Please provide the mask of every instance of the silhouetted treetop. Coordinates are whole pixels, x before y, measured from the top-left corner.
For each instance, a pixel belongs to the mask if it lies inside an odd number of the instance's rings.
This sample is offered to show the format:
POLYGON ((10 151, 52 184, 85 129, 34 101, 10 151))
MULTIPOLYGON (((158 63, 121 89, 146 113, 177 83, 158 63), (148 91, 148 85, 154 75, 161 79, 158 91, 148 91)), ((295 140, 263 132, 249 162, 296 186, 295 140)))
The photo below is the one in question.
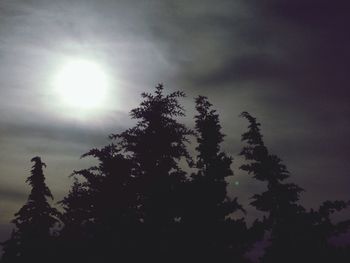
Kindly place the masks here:
POLYGON ((241 115, 241 117, 243 117, 247 119, 249 123, 248 127, 248 131, 242 134, 242 141, 246 141, 249 145, 264 146, 264 143, 262 139, 263 137, 260 131, 260 127, 261 125, 257 120, 256 118, 252 116, 247 112, 242 112, 241 115))
MULTIPOLYGON (((198 135, 197 137, 198 145, 196 149, 198 151, 197 162, 197 168, 203 168, 206 164, 210 165, 213 161, 219 157, 218 155, 220 150, 220 144, 223 140, 224 136, 221 132, 221 126, 219 122, 219 116, 214 109, 211 109, 212 105, 205 96, 200 96, 195 99, 196 109, 198 113, 195 117, 195 123, 196 131, 198 135)), ((232 171, 230 170, 227 175, 233 175, 232 171)), ((228 163, 233 161, 226 158, 228 163)), ((218 170, 217 174, 221 174, 218 170)), ((221 153, 222 158, 224 153, 221 153)))
POLYGON ((48 203, 47 198, 53 199, 51 192, 45 183, 45 179, 42 168, 47 166, 42 162, 40 157, 35 157, 30 161, 34 162, 32 167, 31 174, 26 180, 32 188, 26 203, 15 215, 15 219, 11 222, 15 224, 15 227, 9 240, 5 241, 3 244, 4 247, 3 262, 19 262, 26 261, 35 262, 33 261, 41 262, 47 259, 49 251, 44 250, 49 250, 49 246, 51 241, 51 231, 55 224, 58 223, 59 212, 48 203))
POLYGON ((222 132, 218 114, 207 98, 203 96, 200 96, 195 99, 195 105, 197 112, 195 116, 195 131, 198 144, 196 148, 197 155, 195 164, 196 172, 191 174, 192 180, 187 185, 187 196, 186 203, 187 209, 183 218, 184 228, 186 240, 182 241, 186 244, 187 249, 191 248, 191 251, 187 252, 189 259, 195 262, 207 261, 210 262, 224 262, 229 261, 240 262, 244 262, 243 256, 255 239, 249 239, 248 229, 243 219, 234 220, 229 217, 238 210, 244 211, 243 207, 238 203, 237 198, 230 198, 227 194, 227 178, 233 175, 231 165, 233 159, 221 150, 221 144, 225 135, 222 132))
POLYGON ((242 141, 246 142, 248 146, 244 146, 242 152, 239 154, 244 156, 248 163, 241 165, 240 169, 246 171, 256 179, 267 183, 268 190, 261 194, 255 194, 253 197, 253 201, 251 204, 261 211, 268 212, 270 221, 274 221, 277 220, 276 216, 286 216, 286 214, 299 212, 304 209, 296 203, 299 199, 303 189, 292 183, 281 183, 290 176, 286 167, 282 162, 280 158, 275 155, 270 154, 262 139, 262 136, 259 128, 260 124, 248 112, 243 112, 241 116, 245 118, 249 121, 248 131, 242 134, 242 141))
POLYGON ((27 182, 32 186, 32 190, 30 196, 29 195, 29 200, 34 200, 37 198, 43 197, 48 197, 52 199, 53 199, 51 192, 44 182, 45 180, 43 172, 43 167, 46 167, 46 164, 42 162, 40 157, 35 157, 31 159, 31 162, 34 162, 31 173, 32 175, 27 178, 26 182, 27 182))
POLYGON ((232 161, 232 157, 230 157, 220 149, 220 145, 225 135, 221 131, 221 126, 219 120, 219 116, 210 103, 207 98, 203 96, 200 96, 195 99, 196 109, 198 113, 195 117, 195 129, 197 136, 198 147, 196 147, 197 153, 197 157, 196 168, 199 169, 197 173, 192 175, 195 184, 201 185, 203 192, 203 202, 206 207, 210 204, 216 206, 216 209, 223 209, 221 213, 218 211, 208 211, 209 207, 206 208, 209 215, 207 217, 214 215, 219 216, 223 221, 226 216, 238 209, 243 209, 238 204, 236 200, 229 200, 228 198, 226 189, 227 185, 226 178, 233 175, 233 172, 231 168, 232 161), (211 201, 204 199, 206 198, 211 198, 211 201))
MULTIPOLYGON (((275 184, 288 178, 289 177, 289 173, 286 167, 278 156, 270 154, 269 153, 267 148, 264 144, 260 130, 260 123, 256 122, 256 118, 252 117, 249 113, 244 112, 240 115, 245 118, 249 121, 248 131, 242 134, 242 141, 246 142, 247 146, 244 146, 240 154, 244 156, 249 163, 241 166, 240 169, 248 172, 249 174, 252 173, 254 178, 261 181, 266 181, 271 184, 275 184)), ((301 193, 302 189, 291 185, 290 187, 292 191, 296 190, 296 191, 301 193)))
POLYGON ((184 116, 184 109, 178 101, 179 98, 185 97, 185 93, 180 91, 176 91, 166 95, 163 94, 164 89, 162 83, 156 86, 154 94, 150 93, 142 93, 141 96, 144 100, 140 104, 140 106, 136 108, 131 110, 131 117, 137 119, 141 119, 141 121, 153 121, 153 117, 161 117, 165 118, 166 116, 171 117, 180 116, 184 116))
POLYGON ((45 178, 43 172, 43 167, 46 167, 46 164, 42 162, 40 157, 35 157, 30 160, 35 163, 32 167, 31 174, 27 179, 28 184, 32 186, 32 189, 29 195, 27 203, 15 214, 16 217, 13 221, 17 227, 22 226, 23 223, 37 227, 42 231, 45 231, 41 234, 48 234, 51 227, 57 222, 57 218, 54 217, 58 215, 57 210, 51 207, 47 201, 47 197, 53 199, 51 192, 45 183, 45 178))

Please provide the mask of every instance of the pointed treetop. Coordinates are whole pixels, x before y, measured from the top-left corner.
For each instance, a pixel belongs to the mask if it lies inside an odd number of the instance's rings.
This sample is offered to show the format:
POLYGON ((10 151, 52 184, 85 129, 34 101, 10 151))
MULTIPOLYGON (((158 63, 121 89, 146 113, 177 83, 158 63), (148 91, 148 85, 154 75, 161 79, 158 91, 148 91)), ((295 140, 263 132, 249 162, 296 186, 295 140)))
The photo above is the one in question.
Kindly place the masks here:
POLYGON ((42 162, 40 157, 38 156, 34 157, 31 159, 31 162, 34 162, 39 165, 47 167, 46 166, 46 164, 42 162))
POLYGON ((259 123, 255 117, 251 116, 248 112, 245 111, 240 114, 241 117, 246 118, 249 122, 248 131, 242 134, 242 141, 247 141, 247 143, 253 145, 257 145, 264 146, 264 143, 262 139, 263 137, 260 132, 260 128, 261 124, 259 123))
POLYGON ((35 198, 36 195, 41 193, 42 194, 53 199, 53 196, 51 192, 45 183, 45 178, 43 172, 43 167, 46 167, 46 164, 40 160, 42 159, 38 156, 31 158, 31 162, 35 162, 34 163, 32 167, 31 174, 26 180, 26 182, 30 184, 29 185, 33 187, 32 191, 29 197, 30 198, 35 198))

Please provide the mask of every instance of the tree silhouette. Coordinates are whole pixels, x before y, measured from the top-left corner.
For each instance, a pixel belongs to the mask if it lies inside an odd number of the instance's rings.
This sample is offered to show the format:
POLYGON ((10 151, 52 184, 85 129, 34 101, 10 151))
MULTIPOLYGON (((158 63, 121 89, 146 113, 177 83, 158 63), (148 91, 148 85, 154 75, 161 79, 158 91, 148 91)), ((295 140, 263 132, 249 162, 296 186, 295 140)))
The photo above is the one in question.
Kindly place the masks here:
POLYGON ((92 149, 81 157, 93 157, 99 160, 99 164, 90 168, 74 172, 74 176, 79 176, 83 178, 83 183, 76 180, 68 196, 64 198, 61 202, 65 212, 61 218, 65 225, 61 232, 62 241, 65 245, 66 252, 77 257, 81 260, 81 254, 85 255, 85 260, 94 258, 95 260, 102 259, 107 260, 115 251, 119 251, 120 258, 122 252, 126 252, 128 242, 132 239, 132 228, 130 227, 137 219, 135 213, 135 200, 136 196, 131 189, 132 178, 130 177, 131 171, 131 163, 125 156, 121 154, 119 147, 113 143, 100 149, 92 149))
POLYGON ((117 253, 119 257, 128 257, 128 261, 147 258, 162 258, 169 249, 173 249, 174 234, 182 203, 181 184, 186 181, 185 174, 178 165, 178 161, 183 157, 189 159, 185 144, 187 140, 186 136, 193 132, 177 122, 176 117, 184 115, 183 110, 177 100, 185 95, 180 92, 175 92, 168 95, 163 95, 163 88, 161 84, 156 87, 155 95, 142 93, 144 100, 139 107, 131 111, 131 117, 139 120, 135 127, 127 130, 120 134, 116 134, 109 136, 116 142, 100 149, 93 149, 82 157, 90 156, 98 159, 99 165, 73 173, 84 180, 76 181, 70 193, 61 203, 65 211, 62 218, 65 225, 61 233, 63 244, 71 244, 66 253, 74 253, 78 259, 81 251, 88 249, 86 260, 91 258, 106 259, 113 253, 117 253), (77 249, 77 243, 83 244, 77 249), (135 249, 139 252, 134 253, 135 249))
POLYGON ((196 166, 198 169, 198 173, 192 175, 194 184, 199 184, 197 185, 203 189, 198 189, 198 193, 203 190, 202 202, 205 207, 203 209, 203 220, 214 221, 225 221, 226 217, 233 212, 239 209, 244 212, 243 208, 238 204, 237 199, 231 200, 228 198, 226 189, 227 185, 226 178, 233 175, 233 171, 231 170, 232 158, 220 151, 220 145, 223 141, 224 135, 221 131, 221 127, 219 121, 219 115, 210 107, 212 106, 206 97, 200 96, 196 100, 196 109, 198 113, 195 117, 195 126, 198 137, 197 136, 198 145, 196 149, 198 153, 196 166))
POLYGON ((178 91, 165 95, 162 85, 158 85, 153 93, 143 93, 141 105, 131 111, 131 118, 137 121, 135 126, 119 134, 110 135, 111 143, 99 149, 95 148, 84 154, 82 158, 90 157, 97 161, 93 167, 73 172, 74 182, 67 196, 60 203, 63 214, 50 206, 48 198, 54 199, 45 182, 43 171, 44 164, 38 156, 31 160, 34 164, 27 181, 32 188, 26 203, 15 215, 15 227, 9 240, 3 242, 4 252, 1 263, 39 262, 108 262, 112 260, 131 262, 149 261, 154 262, 249 262, 244 256, 257 240, 261 240, 266 232, 269 236, 269 244, 260 263, 331 262, 350 263, 350 249, 331 246, 330 238, 348 231, 350 227, 350 220, 333 222, 332 215, 348 207, 349 203, 344 201, 326 201, 317 209, 306 210, 299 202, 302 189, 297 185, 286 181, 291 177, 281 158, 270 153, 264 143, 258 120, 245 111, 241 115, 249 121, 248 131, 242 134, 242 140, 246 143, 240 154, 247 160, 240 168, 266 185, 267 189, 262 193, 253 195, 251 205, 266 215, 261 222, 257 219, 249 229, 244 217, 240 218, 238 212, 246 212, 236 199, 228 196, 228 177, 233 176, 232 165, 233 159, 220 148, 225 139, 218 114, 206 97, 200 96, 195 99, 196 112, 194 132, 178 121, 185 115, 179 100, 186 95, 178 91), (190 136, 197 138, 194 161, 187 149, 190 136), (58 232, 53 229, 61 221, 63 225, 58 232))
POLYGON ((15 219, 11 222, 15 224, 15 228, 12 232, 10 239, 3 243, 4 249, 4 253, 2 258, 2 262, 44 262, 50 259, 50 255, 52 255, 52 239, 51 231, 55 224, 58 223, 58 211, 54 208, 51 207, 46 198, 54 199, 49 189, 45 183, 45 179, 42 168, 47 166, 41 161, 40 157, 35 157, 30 160, 35 163, 32 167, 31 174, 26 180, 32 188, 27 201, 25 205, 15 214, 15 219))
POLYGON ((198 171, 192 174, 192 180, 188 185, 188 209, 184 219, 186 226, 187 232, 193 234, 186 240, 191 243, 188 247, 192 248, 193 260, 197 261, 210 260, 218 262, 223 262, 230 259, 235 259, 235 262, 241 262, 247 249, 247 243, 245 239, 248 235, 247 228, 243 219, 235 220, 229 218, 230 215, 238 210, 245 212, 241 205, 239 205, 236 198, 232 200, 227 196, 227 184, 226 179, 234 174, 231 169, 232 159, 220 150, 220 145, 223 141, 224 135, 221 131, 221 126, 219 120, 219 116, 206 97, 200 96, 195 99, 197 114, 195 117, 195 129, 197 136, 198 147, 196 147, 197 155, 195 166, 198 171))
POLYGON ((131 118, 138 120, 135 126, 118 135, 111 136, 119 140, 126 154, 130 154, 133 163, 132 176, 135 180, 135 185, 138 198, 138 211, 139 219, 142 224, 143 233, 139 238, 143 244, 141 250, 153 260, 167 258, 170 251, 175 249, 175 236, 178 220, 182 217, 183 197, 182 192, 183 184, 186 180, 186 173, 179 167, 179 161, 183 159, 191 160, 186 148, 187 137, 194 133, 179 122, 176 118, 184 116, 184 110, 177 100, 185 96, 182 92, 177 91, 167 95, 163 95, 163 85, 159 84, 156 88, 154 94, 142 93, 143 100, 139 106, 131 111, 131 118))
POLYGON ((261 194, 254 195, 252 204, 256 209, 269 213, 264 222, 266 229, 270 231, 270 240, 271 244, 267 249, 265 254, 261 262, 271 263, 278 262, 331 262, 334 257, 334 250, 329 243, 329 238, 335 235, 345 232, 349 227, 350 223, 348 220, 335 224, 330 220, 330 215, 347 207, 347 203, 343 201, 327 201, 316 211, 312 210, 308 213, 305 208, 298 203, 300 194, 303 190, 295 184, 291 183, 282 183, 290 176, 285 166, 277 156, 269 154, 267 147, 264 144, 260 130, 260 123, 246 111, 241 115, 249 121, 248 131, 243 134, 241 139, 248 144, 243 149, 241 153, 249 163, 239 167, 246 171, 256 179, 267 183, 267 190, 261 194))

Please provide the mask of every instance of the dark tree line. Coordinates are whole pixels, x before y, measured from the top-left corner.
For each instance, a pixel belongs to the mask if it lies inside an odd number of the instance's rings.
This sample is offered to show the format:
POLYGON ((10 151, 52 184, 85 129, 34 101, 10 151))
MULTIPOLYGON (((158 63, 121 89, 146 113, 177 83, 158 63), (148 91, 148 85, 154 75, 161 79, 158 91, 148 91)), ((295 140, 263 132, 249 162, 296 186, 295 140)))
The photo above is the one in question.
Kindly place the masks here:
POLYGON ((222 151, 221 146, 225 136, 222 132, 218 114, 206 97, 200 96, 195 100, 196 113, 194 130, 188 128, 178 120, 186 114, 178 100, 186 95, 180 91, 165 95, 162 85, 158 85, 153 94, 143 92, 141 105, 131 111, 131 117, 137 121, 135 126, 121 133, 110 135, 111 143, 103 148, 91 150, 82 157, 92 157, 99 161, 97 165, 84 170, 74 171, 74 183, 67 196, 59 202, 61 212, 51 207, 47 199, 53 197, 45 183, 42 169, 45 165, 38 156, 33 158, 34 166, 27 181, 32 188, 26 204, 15 215, 13 222, 15 226, 10 239, 2 243, 4 251, 1 262, 134 262, 249 262, 246 256, 256 242, 268 236, 268 245, 261 263, 292 262, 350 262, 349 248, 338 248, 330 245, 329 238, 347 232, 350 226, 350 220, 334 223, 331 219, 332 214, 347 207, 348 203, 344 201, 325 201, 318 210, 307 210, 298 201, 303 190, 295 184, 284 182, 290 175, 279 157, 270 153, 264 142, 258 121, 246 111, 241 115, 249 121, 248 130, 241 136, 245 145, 241 152, 246 161, 240 168, 267 185, 265 192, 253 195, 251 205, 265 214, 264 219, 258 219, 249 227, 245 221, 245 210, 236 198, 229 197, 227 193, 227 179, 234 174, 231 167, 233 158, 222 151), (197 140, 194 157, 188 152, 191 137, 197 140))

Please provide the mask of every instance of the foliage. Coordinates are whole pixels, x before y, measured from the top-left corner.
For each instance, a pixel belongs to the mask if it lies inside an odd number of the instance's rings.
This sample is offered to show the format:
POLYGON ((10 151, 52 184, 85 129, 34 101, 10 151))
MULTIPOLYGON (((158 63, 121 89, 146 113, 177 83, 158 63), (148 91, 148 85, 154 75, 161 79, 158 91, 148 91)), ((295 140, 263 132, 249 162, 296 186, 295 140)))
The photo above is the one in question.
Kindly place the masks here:
POLYGON ((331 236, 346 232, 349 228, 350 224, 349 220, 335 224, 331 222, 330 215, 347 207, 347 203, 343 201, 327 201, 316 211, 312 210, 308 212, 305 208, 298 203, 302 190, 297 184, 282 182, 290 177, 286 167, 278 157, 269 153, 268 149, 264 144, 260 130, 260 124, 248 112, 243 112, 242 117, 246 118, 249 122, 248 131, 243 134, 241 139, 248 144, 243 149, 241 153, 245 158, 248 163, 241 166, 240 168, 252 175, 255 179, 267 183, 267 190, 260 194, 253 195, 251 204, 257 209, 268 214, 264 221, 266 231, 270 231, 270 245, 267 250, 261 261, 266 263, 283 262, 331 262, 334 256, 332 253, 335 249, 328 243, 331 236))
POLYGON ((54 198, 45 183, 43 171, 44 164, 39 157, 32 158, 34 164, 27 181, 32 188, 26 203, 15 215, 13 222, 15 226, 10 239, 2 243, 4 252, 1 263, 38 262, 108 262, 112 259, 130 262, 150 261, 155 262, 249 262, 246 255, 257 241, 261 241, 266 233, 269 237, 268 244, 261 263, 294 262, 350 262, 349 250, 332 246, 328 240, 349 230, 350 220, 333 223, 332 215, 348 207, 349 203, 342 201, 326 201, 317 209, 306 210, 299 202, 303 189, 290 181, 290 174, 280 158, 270 152, 264 142, 259 122, 246 111, 241 114, 249 123, 248 130, 241 135, 245 145, 240 154, 246 161, 239 167, 267 187, 263 193, 253 193, 251 205, 265 215, 262 220, 256 219, 249 228, 246 222, 246 209, 227 190, 229 180, 234 174, 232 168, 233 158, 222 150, 221 146, 225 139, 218 114, 206 97, 200 96, 195 99, 196 112, 194 130, 188 128, 179 120, 186 114, 179 101, 186 95, 178 91, 166 95, 161 84, 155 88, 154 93, 143 93, 140 105, 131 111, 131 117, 137 124, 121 133, 110 135, 110 144, 100 148, 95 148, 82 155, 82 158, 92 158, 97 162, 94 166, 73 172, 74 182, 68 194, 59 203, 64 213, 60 213, 48 203, 47 198, 54 198), (188 149, 191 137, 197 140, 193 159, 188 149), (60 221, 62 225, 57 234, 55 227, 60 221))
POLYGON ((192 179, 188 185, 187 212, 183 219, 186 227, 189 245, 195 255, 193 259, 200 261, 211 259, 216 260, 220 262, 228 260, 243 261, 242 257, 249 247, 249 242, 243 238, 248 236, 248 229, 243 219, 235 220, 229 218, 232 214, 238 210, 245 211, 241 205, 237 202, 237 198, 232 199, 227 196, 227 178, 233 175, 233 171, 231 170, 232 158, 228 156, 220 150, 220 145, 223 141, 224 135, 221 131, 221 127, 218 115, 206 97, 200 96, 195 99, 197 114, 195 117, 195 129, 197 137, 198 146, 196 147, 197 155, 195 165, 197 172, 192 174, 192 179))
POLYGON ((26 261, 33 262, 43 262, 48 259, 50 250, 50 245, 52 242, 52 236, 51 231, 57 222, 59 213, 56 209, 51 207, 47 200, 47 197, 53 199, 51 192, 45 183, 45 179, 42 168, 47 166, 41 161, 40 157, 35 157, 30 160, 35 163, 32 167, 31 174, 26 181, 32 188, 27 201, 25 205, 15 214, 15 219, 11 222, 15 225, 15 229, 12 232, 10 239, 3 243, 4 249, 4 253, 2 258, 2 262, 22 262, 26 261))

